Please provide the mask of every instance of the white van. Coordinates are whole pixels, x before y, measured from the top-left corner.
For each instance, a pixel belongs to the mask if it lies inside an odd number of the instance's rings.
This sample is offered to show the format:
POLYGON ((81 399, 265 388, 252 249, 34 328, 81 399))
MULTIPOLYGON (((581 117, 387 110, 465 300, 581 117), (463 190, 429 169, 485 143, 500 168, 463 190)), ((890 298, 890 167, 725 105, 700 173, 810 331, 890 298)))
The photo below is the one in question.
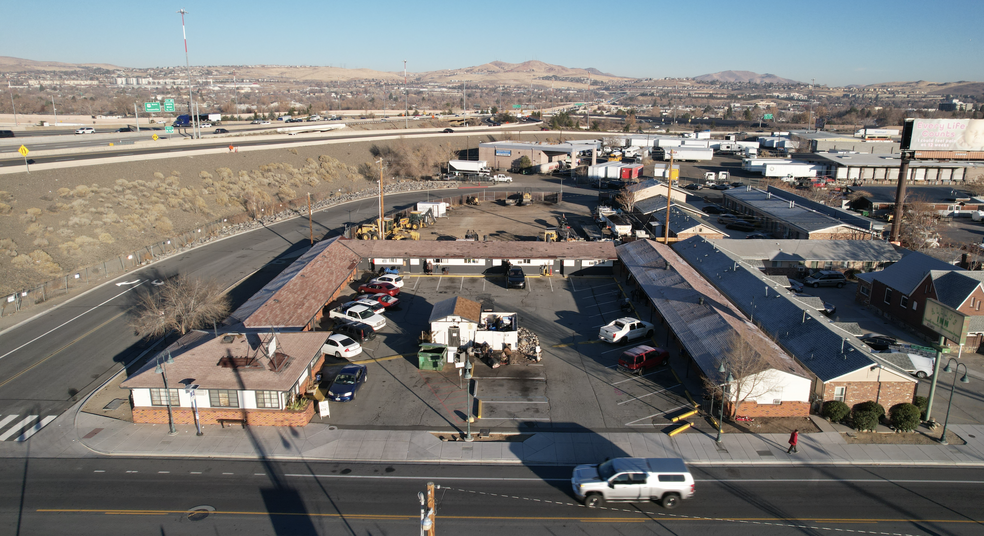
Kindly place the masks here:
POLYGON ((659 501, 664 508, 671 509, 677 506, 681 499, 690 499, 694 494, 694 480, 682 459, 674 458, 616 458, 597 465, 580 465, 575 467, 571 481, 575 496, 588 508, 602 507, 606 502, 634 502, 659 501))

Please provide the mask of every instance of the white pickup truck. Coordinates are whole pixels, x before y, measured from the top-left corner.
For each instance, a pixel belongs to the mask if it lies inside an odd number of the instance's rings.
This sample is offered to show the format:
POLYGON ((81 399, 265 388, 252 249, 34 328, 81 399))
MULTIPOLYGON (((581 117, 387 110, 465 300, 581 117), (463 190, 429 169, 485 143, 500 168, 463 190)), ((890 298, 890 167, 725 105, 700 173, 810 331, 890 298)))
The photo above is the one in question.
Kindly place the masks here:
POLYGON ((361 322, 367 324, 377 331, 386 326, 386 319, 382 316, 374 312, 371 308, 364 305, 356 305, 350 307, 340 306, 332 309, 329 313, 329 317, 342 322, 361 322))
POLYGON ((616 320, 600 328, 599 333, 599 338, 607 342, 624 344, 631 340, 651 337, 654 332, 654 324, 629 317, 625 317, 616 320))
POLYGON ((496 183, 501 182, 507 182, 512 183, 512 177, 504 174, 498 174, 491 177, 490 178, 491 181, 496 183))

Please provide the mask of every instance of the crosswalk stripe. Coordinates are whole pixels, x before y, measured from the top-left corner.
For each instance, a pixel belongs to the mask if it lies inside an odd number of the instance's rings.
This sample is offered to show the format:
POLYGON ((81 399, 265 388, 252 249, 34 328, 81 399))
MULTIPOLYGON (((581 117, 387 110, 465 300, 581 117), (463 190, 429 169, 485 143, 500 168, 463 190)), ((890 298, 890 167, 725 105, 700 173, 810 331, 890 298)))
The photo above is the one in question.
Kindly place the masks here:
POLYGON ((55 419, 57 418, 56 414, 55 416, 45 416, 42 420, 25 432, 14 441, 21 442, 25 441, 55 419))
POLYGON ((0 420, 0 428, 2 428, 11 421, 17 417, 17 415, 9 415, 2 420, 0 420))
POLYGON ((30 422, 38 418, 40 415, 30 415, 12 427, 2 434, 0 434, 0 441, 6 441, 10 437, 16 433, 21 432, 26 426, 30 422))

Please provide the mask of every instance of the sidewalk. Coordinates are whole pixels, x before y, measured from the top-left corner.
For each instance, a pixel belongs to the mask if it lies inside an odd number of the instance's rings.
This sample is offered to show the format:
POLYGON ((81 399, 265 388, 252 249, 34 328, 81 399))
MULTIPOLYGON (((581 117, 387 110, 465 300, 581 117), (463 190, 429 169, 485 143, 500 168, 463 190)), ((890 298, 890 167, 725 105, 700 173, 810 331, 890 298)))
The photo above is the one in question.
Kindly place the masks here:
POLYGON ((726 434, 718 445, 713 434, 685 433, 671 438, 662 433, 588 433, 536 432, 523 442, 442 441, 428 431, 341 429, 316 419, 308 426, 297 428, 265 427, 206 427, 203 436, 197 437, 193 426, 179 425, 175 436, 168 435, 168 425, 137 425, 121 420, 78 411, 79 405, 69 410, 26 443, 0 442, 0 456, 17 457, 21 456, 67 458, 113 456, 346 461, 380 463, 439 463, 561 465, 595 463, 609 457, 679 457, 694 465, 878 465, 909 465, 984 466, 984 425, 952 425, 948 428, 966 441, 967 445, 849 445, 835 428, 823 419, 813 418, 822 432, 800 435, 799 453, 787 455, 787 434, 726 434))

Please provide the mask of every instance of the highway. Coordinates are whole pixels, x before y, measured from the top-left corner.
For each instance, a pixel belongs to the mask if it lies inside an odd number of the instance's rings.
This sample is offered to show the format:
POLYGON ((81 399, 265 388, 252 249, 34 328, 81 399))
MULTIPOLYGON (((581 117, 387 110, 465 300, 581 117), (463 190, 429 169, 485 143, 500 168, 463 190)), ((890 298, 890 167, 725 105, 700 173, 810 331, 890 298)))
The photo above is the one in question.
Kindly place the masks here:
POLYGON ((857 468, 693 467, 697 495, 671 512, 654 503, 618 504, 606 509, 586 509, 576 502, 570 490, 571 467, 504 467, 323 463, 209 460, 205 461, 114 459, 82 460, 29 459, 6 462, 0 470, 0 518, 12 535, 56 534, 71 526, 92 534, 278 534, 295 536, 321 534, 418 534, 420 510, 417 494, 431 481, 436 484, 436 534, 513 534, 519 531, 529 535, 628 534, 673 534, 684 536, 711 534, 759 535, 852 533, 886 535, 981 534, 980 488, 984 481, 984 469, 857 468))

